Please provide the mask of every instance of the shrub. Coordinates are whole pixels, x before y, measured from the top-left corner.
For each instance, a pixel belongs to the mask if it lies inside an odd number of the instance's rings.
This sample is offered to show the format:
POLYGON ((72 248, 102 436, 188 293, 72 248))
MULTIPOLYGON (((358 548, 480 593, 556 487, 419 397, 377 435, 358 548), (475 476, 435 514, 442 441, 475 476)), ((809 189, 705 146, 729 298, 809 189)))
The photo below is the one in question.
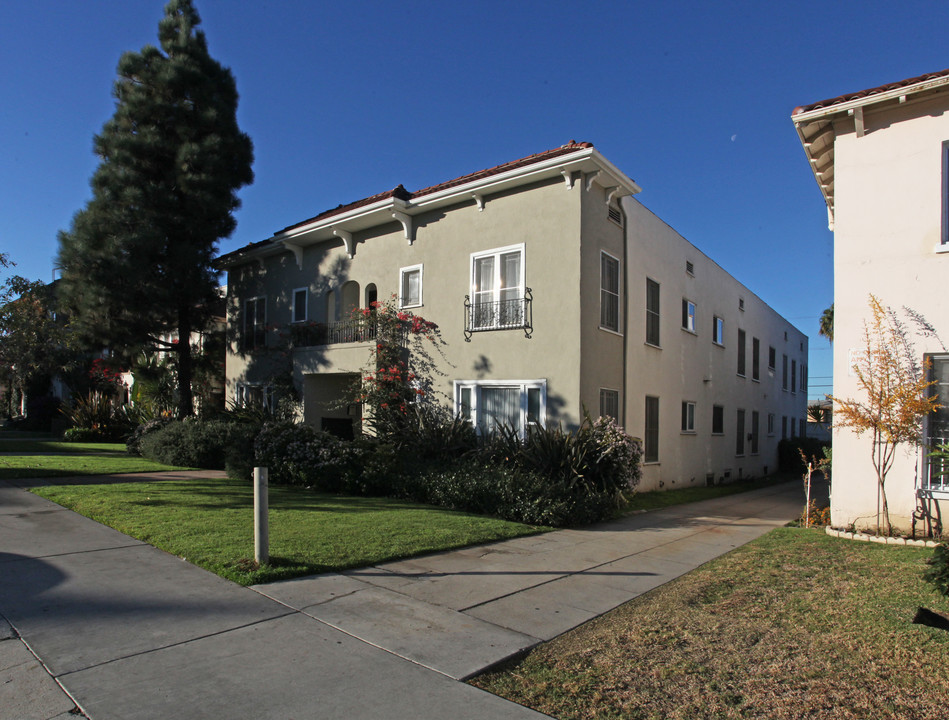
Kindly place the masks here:
POLYGON ((65 442, 85 443, 92 442, 120 442, 125 432, 120 429, 105 427, 92 428, 78 427, 65 429, 63 436, 65 442))
POLYGON ((187 419, 182 421, 173 421, 163 427, 144 435, 140 440, 139 445, 142 455, 147 458, 165 464, 224 470, 228 447, 234 430, 234 424, 220 421, 204 421, 187 419))
POLYGON ((625 434, 610 418, 602 417, 592 420, 588 415, 576 433, 568 433, 559 428, 531 427, 524 441, 520 440, 517 430, 512 427, 499 427, 485 442, 483 453, 491 461, 499 464, 512 463, 522 470, 536 472, 572 487, 581 486, 588 493, 601 493, 618 499, 622 494, 635 488, 641 479, 641 462, 642 449, 640 441, 625 434))
POLYGON ((141 442, 144 437, 163 428, 167 425, 172 422, 171 418, 156 418, 137 426, 128 437, 126 441, 127 451, 133 455, 142 455, 141 442))
POLYGON ((127 406, 118 404, 113 398, 102 393, 92 392, 85 397, 77 397, 73 399, 72 403, 61 410, 73 427, 99 430, 102 437, 112 441, 120 441, 129 435, 137 423, 133 411, 127 406))
POLYGON ((949 596, 949 545, 943 543, 935 547, 932 555, 927 561, 929 568, 924 575, 924 579, 931 583, 939 593, 945 596, 949 596))
POLYGON ((329 433, 317 430, 308 425, 292 422, 279 422, 265 424, 255 439, 255 463, 269 468, 269 480, 276 484, 295 485, 315 488, 326 491, 336 492, 342 489, 343 481, 349 462, 349 449, 344 442, 329 433))
POLYGON ((535 471, 526 471, 507 465, 500 465, 464 459, 450 465, 432 469, 415 480, 413 486, 417 500, 454 509, 496 516, 504 519, 532 524, 564 526, 594 522, 609 516, 614 506, 612 498, 604 494, 579 491, 577 487, 545 476, 535 471))

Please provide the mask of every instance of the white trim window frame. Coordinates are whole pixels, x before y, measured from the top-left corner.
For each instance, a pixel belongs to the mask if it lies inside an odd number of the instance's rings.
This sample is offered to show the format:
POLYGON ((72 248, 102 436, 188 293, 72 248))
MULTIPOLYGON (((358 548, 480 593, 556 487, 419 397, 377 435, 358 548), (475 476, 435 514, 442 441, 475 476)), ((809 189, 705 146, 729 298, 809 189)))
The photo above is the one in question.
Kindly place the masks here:
POLYGON ((942 201, 941 216, 942 225, 941 232, 941 240, 940 245, 936 247, 936 252, 949 252, 949 140, 942 143, 941 161, 942 173, 942 192, 941 197, 942 201))
POLYGON ((454 402, 456 414, 470 421, 479 434, 489 433, 500 424, 513 425, 521 437, 525 437, 529 426, 546 426, 547 382, 545 378, 525 380, 454 380, 454 402))
POLYGON ((621 321, 621 292, 622 276, 620 259, 601 249, 600 256, 600 329, 620 335, 621 321))
POLYGON ((399 293, 398 302, 399 308, 406 308, 421 307, 423 304, 423 264, 419 264, 400 268, 399 275, 399 293))
MULTIPOLYGON (((949 355, 931 354, 924 357, 930 362, 929 379, 935 383, 931 388, 930 392, 937 397, 939 407, 925 419, 924 436, 929 447, 934 449, 937 445, 949 444, 949 355)), ((949 475, 943 473, 949 470, 949 462, 935 457, 930 458, 924 449, 924 469, 922 486, 925 491, 943 497, 949 497, 949 475)))
POLYGON ((713 316, 713 334, 712 339, 713 343, 724 348, 724 319, 720 316, 713 316))
POLYGON ((611 417, 615 422, 619 423, 619 390, 607 388, 600 388, 599 393, 599 400, 600 408, 599 415, 602 417, 611 417))
POLYGON ((693 401, 683 401, 681 408, 681 433, 686 434, 695 434, 695 417, 696 403, 693 401))
POLYGON ((485 330, 524 327, 525 269, 525 245, 521 243, 470 254, 471 323, 474 330, 485 330))
POLYGON ((682 329, 693 334, 697 334, 696 317, 697 307, 695 302, 683 297, 682 304, 682 329))
POLYGON ((235 387, 235 403, 238 408, 255 407, 259 407, 271 413, 275 410, 275 393, 273 385, 265 383, 237 383, 235 387))
POLYGON ((661 348, 661 284, 651 278, 646 277, 646 296, 645 300, 646 318, 646 332, 645 343, 650 346, 654 347, 661 348))
POLYGON ((249 298, 244 301, 243 334, 243 349, 250 350, 264 347, 266 343, 266 295, 249 298))
POLYGON ((303 287, 293 289, 291 297, 291 323, 299 323, 306 322, 308 318, 308 288, 303 287), (302 305, 302 314, 300 311, 302 305))

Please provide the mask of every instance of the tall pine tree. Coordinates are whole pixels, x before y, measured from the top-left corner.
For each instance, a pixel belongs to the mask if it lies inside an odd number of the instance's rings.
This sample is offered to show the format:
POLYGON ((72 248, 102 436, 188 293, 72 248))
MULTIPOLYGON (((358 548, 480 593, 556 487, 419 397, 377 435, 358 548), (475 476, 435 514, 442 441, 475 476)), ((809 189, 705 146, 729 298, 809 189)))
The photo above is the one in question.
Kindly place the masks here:
POLYGON ((128 356, 140 350, 164 349, 175 354, 178 383, 178 413, 181 418, 193 414, 191 331, 203 329, 217 291, 217 277, 211 266, 218 240, 229 236, 236 226, 233 213, 240 205, 236 190, 252 182, 253 147, 249 137, 240 131, 236 119, 238 96, 233 75, 209 55, 204 32, 197 30, 200 20, 191 0, 170 0, 159 26, 160 49, 150 45, 120 57, 115 85, 116 111, 93 142, 101 161, 91 180, 93 198, 73 219, 71 230, 60 233, 59 264, 62 270, 63 297, 72 315, 73 325, 88 343, 128 356), (161 336, 174 331, 181 342, 169 342, 161 336))

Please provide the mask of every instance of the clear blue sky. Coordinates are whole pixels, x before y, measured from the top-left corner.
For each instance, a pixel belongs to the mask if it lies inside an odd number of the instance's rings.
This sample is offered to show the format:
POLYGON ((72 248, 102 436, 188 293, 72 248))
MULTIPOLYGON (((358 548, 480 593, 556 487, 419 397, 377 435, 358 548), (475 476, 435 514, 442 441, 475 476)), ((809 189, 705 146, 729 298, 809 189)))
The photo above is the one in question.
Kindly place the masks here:
MULTIPOLYGON (((412 190, 560 145, 569 140, 590 141, 644 189, 638 199, 811 337, 811 397, 830 391, 831 349, 816 331, 819 313, 832 302, 832 243, 823 203, 789 117, 795 106, 949 67, 945 36, 949 4, 930 0, 900 2, 601 2, 594 0, 571 2, 360 2, 196 0, 212 55, 233 70, 241 97, 238 122, 254 141, 256 183, 243 190, 236 233, 221 243, 222 253, 272 235, 276 230, 340 204, 402 185, 412 190)), ((58 235, 91 197, 88 182, 96 166, 91 140, 114 111, 111 87, 120 53, 156 42, 163 0, 35 0, 3 3, 0 42, 0 249, 19 264, 15 272, 36 279, 51 279, 58 235)))

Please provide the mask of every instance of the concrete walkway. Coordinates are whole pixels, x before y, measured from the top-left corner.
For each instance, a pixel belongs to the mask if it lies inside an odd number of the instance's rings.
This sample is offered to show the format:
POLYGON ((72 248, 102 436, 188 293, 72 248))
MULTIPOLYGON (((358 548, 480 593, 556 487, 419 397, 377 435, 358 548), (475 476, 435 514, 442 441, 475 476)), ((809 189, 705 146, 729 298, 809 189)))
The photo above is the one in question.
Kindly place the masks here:
POLYGON ((76 705, 93 720, 148 718, 530 718, 543 716, 458 681, 599 615, 793 519, 804 505, 797 483, 637 515, 586 529, 561 531, 346 572, 243 588, 9 484, 0 483, 0 719, 69 718, 76 705))

